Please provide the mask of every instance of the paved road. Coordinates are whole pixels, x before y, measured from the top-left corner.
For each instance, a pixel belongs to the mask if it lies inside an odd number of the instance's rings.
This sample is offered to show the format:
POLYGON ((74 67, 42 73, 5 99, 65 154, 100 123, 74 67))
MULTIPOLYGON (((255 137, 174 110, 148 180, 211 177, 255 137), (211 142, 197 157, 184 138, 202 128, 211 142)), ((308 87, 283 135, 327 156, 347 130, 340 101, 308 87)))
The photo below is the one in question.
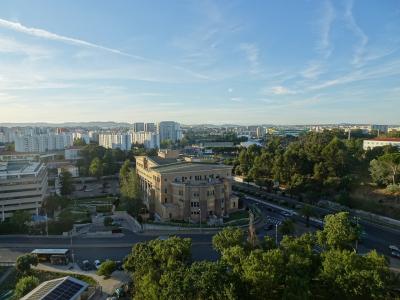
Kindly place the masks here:
MULTIPOLYGON (((366 234, 361 244, 362 248, 370 250, 375 249, 381 253, 386 255, 390 255, 388 247, 390 245, 400 245, 400 232, 393 230, 389 228, 385 228, 381 226, 361 221, 360 223, 362 227, 366 234)), ((284 218, 281 214, 284 208, 280 209, 276 207, 276 204, 272 204, 273 206, 263 200, 259 199, 256 197, 248 197, 245 199, 245 203, 259 203, 258 206, 266 217, 268 215, 283 220, 284 218)), ((297 221, 304 222, 304 219, 300 217, 295 217, 297 221)), ((317 227, 319 225, 310 221, 311 226, 317 227)))
MULTIPOLYGON (((157 236, 145 235, 139 235, 128 231, 124 231, 124 236, 120 237, 105 237, 99 238, 73 237, 71 247, 71 239, 67 237, 40 237, 20 236, 16 237, 4 236, 0 236, 0 261, 12 261, 20 254, 29 252, 36 248, 67 248, 72 249, 76 260, 80 261, 87 259, 91 261, 98 259, 107 259, 122 260, 125 256, 131 252, 132 247, 135 243, 150 240, 158 237, 157 236)), ((212 248, 211 242, 212 234, 177 234, 176 236, 192 238, 192 251, 193 259, 198 260, 216 260, 219 256, 212 248)))

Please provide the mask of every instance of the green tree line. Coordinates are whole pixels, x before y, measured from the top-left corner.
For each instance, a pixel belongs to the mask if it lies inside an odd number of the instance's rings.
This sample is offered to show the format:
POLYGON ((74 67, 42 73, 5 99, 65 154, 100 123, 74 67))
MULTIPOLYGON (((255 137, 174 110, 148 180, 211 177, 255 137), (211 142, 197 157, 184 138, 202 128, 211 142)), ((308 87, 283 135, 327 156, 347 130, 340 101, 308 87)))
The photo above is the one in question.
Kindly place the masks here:
POLYGON ((247 242, 242 229, 226 228, 213 236, 213 246, 220 255, 219 260, 193 262, 191 256, 191 239, 172 237, 166 240, 155 240, 135 244, 130 255, 126 259, 124 267, 132 276, 134 287, 134 299, 394 299, 397 295, 398 278, 390 272, 387 260, 375 251, 359 256, 353 249, 358 230, 351 222, 347 213, 327 216, 325 229, 314 234, 308 233, 298 237, 285 236, 277 246, 269 236, 255 247, 247 242))

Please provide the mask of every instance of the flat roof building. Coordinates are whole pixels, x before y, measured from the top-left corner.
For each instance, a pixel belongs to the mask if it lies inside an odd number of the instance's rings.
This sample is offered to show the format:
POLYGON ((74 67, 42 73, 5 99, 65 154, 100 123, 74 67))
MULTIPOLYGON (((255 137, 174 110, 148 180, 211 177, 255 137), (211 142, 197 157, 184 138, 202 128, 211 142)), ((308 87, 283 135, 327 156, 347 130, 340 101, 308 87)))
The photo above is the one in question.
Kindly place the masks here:
POLYGON ((38 215, 43 200, 47 191, 47 169, 45 165, 40 162, 16 160, 17 161, 0 161, 0 220, 4 220, 12 215, 15 211, 22 210, 26 210, 34 214, 38 215))
POLYGON ((364 140, 363 143, 363 149, 365 150, 372 149, 376 147, 378 147, 389 146, 389 145, 400 148, 400 138, 381 138, 377 137, 379 138, 364 140))
POLYGON ((226 216, 231 212, 237 210, 238 206, 238 198, 232 195, 232 167, 227 165, 204 163, 198 163, 179 161, 175 158, 170 156, 166 158, 156 157, 138 156, 136 159, 136 168, 140 181, 144 196, 144 202, 151 213, 154 213, 156 219, 163 221, 176 220, 182 220, 196 222, 200 220, 205 221, 212 217, 220 218, 226 216))

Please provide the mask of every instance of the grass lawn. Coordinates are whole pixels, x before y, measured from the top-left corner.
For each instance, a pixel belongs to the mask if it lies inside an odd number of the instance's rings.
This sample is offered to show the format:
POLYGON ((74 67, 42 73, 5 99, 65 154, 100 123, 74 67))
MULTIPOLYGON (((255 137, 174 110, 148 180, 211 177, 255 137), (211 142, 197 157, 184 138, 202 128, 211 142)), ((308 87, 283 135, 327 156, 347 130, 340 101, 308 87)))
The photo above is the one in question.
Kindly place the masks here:
MULTIPOLYGON (((92 286, 94 286, 98 283, 90 277, 78 274, 66 274, 62 273, 52 272, 37 270, 31 270, 31 275, 37 277, 41 283, 45 281, 62 277, 69 276, 76 278, 85 282, 92 286)), ((6 292, 14 289, 16 284, 20 278, 24 277, 14 269, 13 271, 7 278, 0 286, 0 295, 6 292)))
POLYGON ((229 214, 229 218, 224 221, 227 222, 235 220, 249 218, 249 212, 245 210, 240 210, 229 214))
POLYGON ((351 193, 351 197, 350 202, 351 207, 363 210, 397 219, 400 219, 400 201, 393 196, 387 195, 383 189, 379 189, 372 186, 366 185, 358 188, 351 193))

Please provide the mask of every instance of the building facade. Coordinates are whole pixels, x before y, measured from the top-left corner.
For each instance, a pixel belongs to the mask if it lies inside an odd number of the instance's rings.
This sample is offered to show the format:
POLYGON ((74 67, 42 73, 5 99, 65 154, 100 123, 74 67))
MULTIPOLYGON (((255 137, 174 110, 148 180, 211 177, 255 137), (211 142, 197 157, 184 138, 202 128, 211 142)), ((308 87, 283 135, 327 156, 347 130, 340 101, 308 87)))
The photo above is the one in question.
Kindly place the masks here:
POLYGON ((363 142, 363 149, 365 150, 372 149, 376 147, 381 147, 390 145, 396 147, 400 148, 400 138, 377 138, 373 139, 365 140, 363 142))
POLYGON ((20 135, 15 138, 15 152, 28 152, 43 153, 49 151, 59 150, 63 150, 73 145, 73 138, 72 134, 68 133, 63 133, 59 134, 51 134, 29 135, 20 135))
POLYGON ((138 132, 132 132, 132 143, 143 144, 146 149, 150 149, 159 148, 160 146, 160 139, 158 134, 154 132, 151 132, 142 131, 138 132))
POLYGON ((140 181, 144 196, 144 202, 150 212, 154 214, 156 218, 162 221, 175 220, 183 220, 193 222, 205 221, 212 217, 221 218, 238 209, 238 197, 232 195, 232 166, 213 164, 183 162, 169 156, 167 158, 157 157, 138 156, 136 159, 136 168, 140 181))
POLYGON ((182 139, 182 132, 179 123, 171 121, 163 121, 158 123, 157 124, 157 131, 159 135, 160 140, 160 144, 161 142, 168 140, 175 142, 182 139))
POLYGON ((120 149, 124 151, 128 151, 131 150, 132 143, 131 136, 130 134, 126 133, 102 133, 104 134, 99 134, 99 145, 105 148, 110 149, 120 149))
POLYGON ((12 215, 15 211, 22 210, 30 211, 30 213, 38 215, 42 202, 46 195, 47 191, 47 171, 46 167, 43 163, 30 161, 18 160, 13 161, 4 161, 0 162, 0 219, 4 221, 4 220, 12 215))

